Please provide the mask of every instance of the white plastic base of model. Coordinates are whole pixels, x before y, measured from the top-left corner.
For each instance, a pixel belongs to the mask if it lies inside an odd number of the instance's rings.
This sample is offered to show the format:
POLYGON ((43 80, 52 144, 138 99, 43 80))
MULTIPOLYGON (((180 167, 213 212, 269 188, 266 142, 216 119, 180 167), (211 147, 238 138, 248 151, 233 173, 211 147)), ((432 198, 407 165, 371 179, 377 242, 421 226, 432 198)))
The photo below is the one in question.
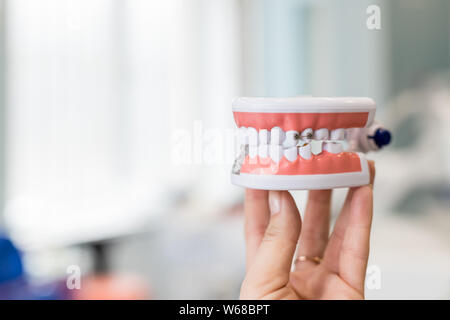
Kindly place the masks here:
POLYGON ((367 161, 362 153, 358 153, 361 163, 361 172, 353 172, 330 174, 296 175, 272 175, 250 174, 245 173, 237 174, 231 174, 231 182, 236 185, 248 188, 267 190, 317 190, 339 188, 359 186, 368 184, 370 179, 370 175, 367 161))
POLYGON ((344 113, 367 112, 369 113, 365 126, 366 127, 370 126, 373 122, 376 110, 376 104, 372 99, 364 97, 323 97, 301 96, 299 97, 240 97, 233 101, 232 108, 234 112, 247 112, 270 113, 344 113))

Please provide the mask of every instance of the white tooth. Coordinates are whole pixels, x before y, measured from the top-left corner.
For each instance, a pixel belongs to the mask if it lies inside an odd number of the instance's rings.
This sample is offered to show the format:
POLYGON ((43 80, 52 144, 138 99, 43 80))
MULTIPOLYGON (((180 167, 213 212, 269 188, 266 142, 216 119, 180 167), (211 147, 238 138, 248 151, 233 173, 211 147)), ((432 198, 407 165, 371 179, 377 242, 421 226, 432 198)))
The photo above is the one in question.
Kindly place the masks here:
POLYGON ((255 158, 258 154, 258 146, 254 146, 250 145, 249 148, 249 157, 251 158, 255 158))
POLYGON ((252 146, 257 146, 258 144, 258 131, 254 128, 251 127, 247 129, 247 133, 249 138, 249 145, 252 146))
POLYGON ((345 129, 343 129, 339 128, 341 129, 336 129, 331 131, 330 134, 330 139, 333 140, 344 140, 345 138, 345 129))
POLYGON ((314 133, 314 139, 317 140, 327 140, 329 136, 329 130, 325 128, 323 128, 316 130, 314 133))
POLYGON ((311 143, 311 151, 313 155, 319 155, 323 150, 323 141, 319 140, 312 140, 311 143))
POLYGON ((307 160, 311 158, 312 154, 311 149, 311 145, 309 144, 307 144, 299 148, 299 155, 303 158, 307 160))
POLYGON ((336 154, 341 152, 343 151, 343 147, 341 143, 333 142, 325 142, 323 145, 323 150, 328 151, 328 152, 336 154))
POLYGON ((284 148, 288 148, 296 146, 298 142, 299 137, 299 133, 296 131, 292 130, 286 132, 286 137, 283 143, 284 148))
POLYGON ((285 132, 279 127, 275 127, 271 129, 271 137, 270 141, 272 145, 281 145, 285 139, 285 132))
POLYGON ((259 132, 259 144, 262 145, 268 145, 270 142, 270 132, 266 129, 261 129, 259 132))
POLYGON ((311 140, 311 139, 313 136, 313 130, 312 128, 308 128, 304 130, 303 130, 301 134, 301 139, 304 140, 311 140))
POLYGON ((265 144, 258 146, 258 153, 259 157, 265 158, 269 156, 269 145, 265 144))
POLYGON ((240 127, 238 133, 239 144, 242 145, 247 145, 248 143, 248 139, 247 128, 245 127, 240 127))
POLYGON ((296 146, 286 149, 284 149, 284 155, 286 158, 288 160, 292 162, 296 160, 297 158, 298 151, 296 146))
POLYGON ((310 143, 311 141, 311 139, 301 139, 299 140, 298 141, 297 146, 303 146, 310 143))
POLYGON ((274 162, 279 162, 283 156, 283 149, 281 145, 271 145, 270 148, 270 156, 274 162))

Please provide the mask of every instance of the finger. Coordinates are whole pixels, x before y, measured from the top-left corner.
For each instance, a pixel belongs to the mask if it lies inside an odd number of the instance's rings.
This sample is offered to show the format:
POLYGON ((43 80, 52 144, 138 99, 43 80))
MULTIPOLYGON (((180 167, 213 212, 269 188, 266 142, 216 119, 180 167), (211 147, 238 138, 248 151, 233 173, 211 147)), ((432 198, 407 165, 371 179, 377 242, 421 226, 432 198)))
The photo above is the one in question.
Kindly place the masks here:
POLYGON ((369 160, 368 163, 369 164, 370 180, 369 185, 373 188, 375 177, 376 171, 375 166, 375 162, 373 160, 369 160))
POLYGON ((263 237, 269 221, 269 216, 268 191, 264 190, 246 189, 245 194, 244 213, 245 211, 245 228, 246 250, 246 254, 247 270, 250 266, 263 237))
POLYGON ((317 190, 313 191, 309 191, 308 198, 302 229, 299 240, 299 245, 297 251, 297 256, 315 256, 322 257, 328 241, 329 233, 330 216, 331 206, 331 200, 332 190, 317 190))
POLYGON ((340 214, 335 224, 334 229, 331 235, 325 251, 322 263, 324 265, 331 271, 338 274, 339 268, 339 255, 346 228, 347 224, 348 226, 349 209, 355 188, 351 188, 348 192, 342 209, 340 214))
MULTIPOLYGON (((339 216, 335 224, 334 229, 329 239, 325 252, 324 256, 323 263, 329 270, 335 273, 339 273, 339 256, 342 243, 346 229, 349 223, 350 207, 353 197, 354 192, 359 188, 357 187, 353 188, 350 188, 347 194, 343 207, 339 216)), ((374 161, 369 161, 370 184, 372 187, 374 182, 375 176, 375 165, 374 161)))
POLYGON ((364 285, 367 263, 369 255, 371 222, 372 222, 373 202, 372 188, 369 186, 364 186, 355 190, 351 201, 349 218, 349 224, 346 229, 340 252, 339 263, 339 276, 351 286, 360 292, 364 292, 364 285))
POLYGON ((257 251, 251 266, 244 281, 242 292, 252 292, 251 296, 260 296, 271 292, 284 286, 288 283, 292 260, 294 254, 301 228, 301 220, 299 212, 291 195, 286 191, 270 191, 269 195, 270 213, 271 211, 270 221, 265 233, 262 241, 257 251))

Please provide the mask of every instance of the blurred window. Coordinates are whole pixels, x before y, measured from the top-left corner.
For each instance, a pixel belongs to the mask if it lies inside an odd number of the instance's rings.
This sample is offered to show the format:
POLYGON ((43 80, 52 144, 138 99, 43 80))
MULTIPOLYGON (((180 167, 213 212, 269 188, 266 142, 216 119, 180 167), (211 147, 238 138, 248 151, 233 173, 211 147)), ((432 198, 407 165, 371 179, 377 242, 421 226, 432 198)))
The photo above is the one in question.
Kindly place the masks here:
POLYGON ((199 119, 215 128, 224 128, 232 125, 229 104, 239 85, 237 76, 238 50, 237 24, 238 2, 165 0, 161 1, 131 0, 43 0, 39 1, 13 0, 5 2, 6 30, 6 104, 7 112, 6 173, 6 221, 16 239, 24 246, 54 245, 95 239, 131 232, 142 225, 161 209, 162 194, 170 195, 171 186, 188 186, 200 171, 199 166, 190 169, 173 167, 170 161, 172 131, 181 128, 192 130, 192 121, 199 119))

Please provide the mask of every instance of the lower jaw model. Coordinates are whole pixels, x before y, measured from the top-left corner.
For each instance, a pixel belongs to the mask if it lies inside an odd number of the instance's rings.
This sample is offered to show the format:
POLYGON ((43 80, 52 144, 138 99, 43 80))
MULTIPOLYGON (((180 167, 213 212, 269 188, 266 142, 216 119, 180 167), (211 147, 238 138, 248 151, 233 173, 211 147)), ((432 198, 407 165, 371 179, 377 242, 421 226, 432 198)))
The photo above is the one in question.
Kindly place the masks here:
POLYGON ((363 153, 380 149, 391 141, 391 136, 389 132, 374 121, 376 106, 373 100, 366 98, 330 98, 308 97, 273 98, 247 98, 237 98, 233 104, 234 119, 239 129, 240 154, 234 163, 231 178, 233 184, 249 188, 271 190, 327 189, 365 185, 369 183, 370 176, 368 163, 363 153), (319 147, 319 152, 312 150, 312 143, 319 147), (344 141, 349 147, 344 151, 344 141))

